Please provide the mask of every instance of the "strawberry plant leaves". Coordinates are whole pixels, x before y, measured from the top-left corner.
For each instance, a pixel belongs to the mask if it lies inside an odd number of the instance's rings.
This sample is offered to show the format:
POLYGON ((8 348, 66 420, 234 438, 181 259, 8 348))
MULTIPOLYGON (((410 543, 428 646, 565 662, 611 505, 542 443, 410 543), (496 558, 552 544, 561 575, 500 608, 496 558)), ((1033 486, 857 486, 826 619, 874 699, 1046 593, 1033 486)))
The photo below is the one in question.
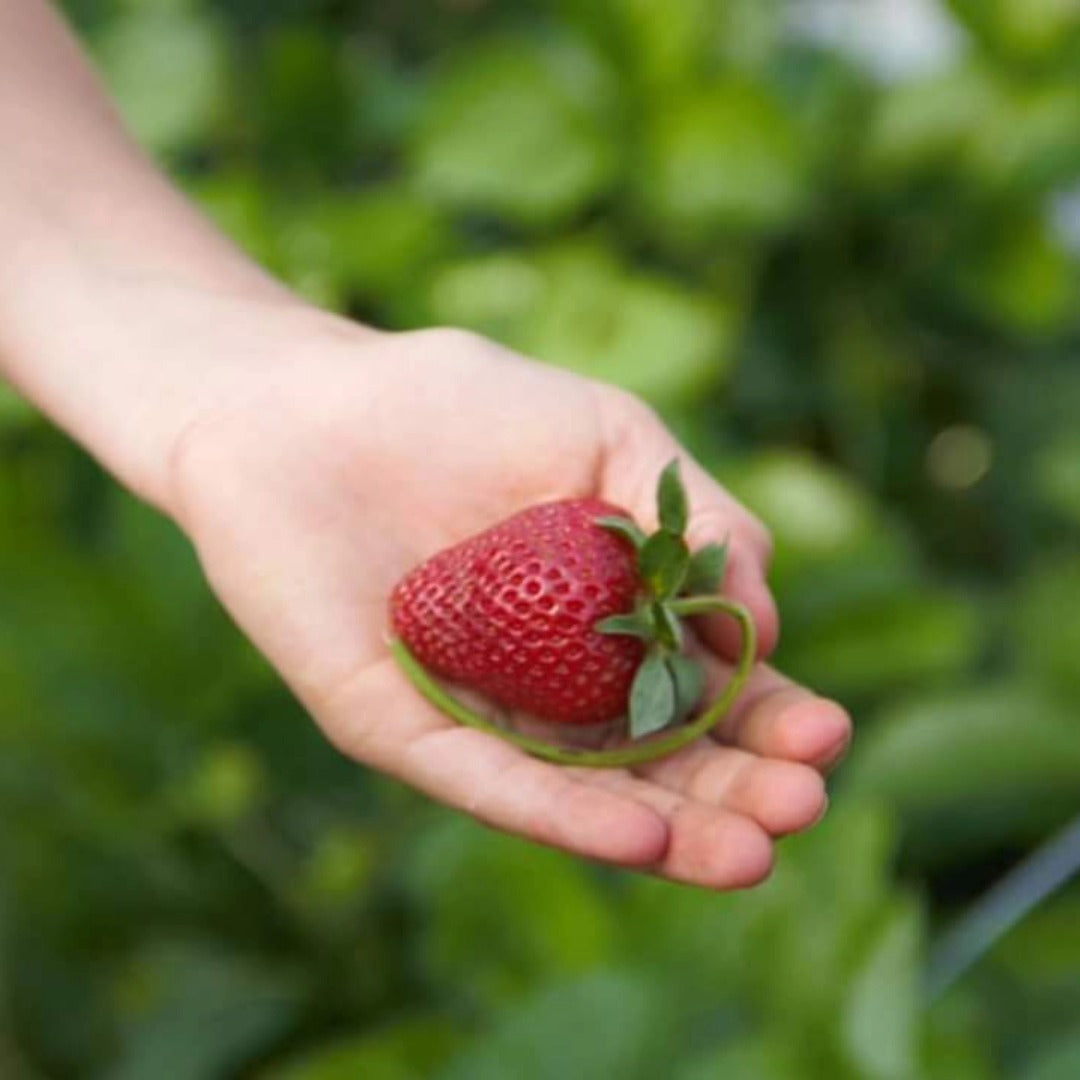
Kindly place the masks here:
POLYGON ((638 552, 646 544, 646 535, 635 522, 627 518, 610 516, 596 519, 596 524, 605 529, 628 540, 638 552))
POLYGON ((725 578, 729 554, 728 543, 721 544, 709 543, 691 556, 683 591, 693 594, 702 593, 709 594, 719 592, 725 578))
POLYGON ((632 739, 638 739, 660 730, 669 725, 675 717, 676 707, 676 695, 673 680, 665 661, 657 652, 650 652, 639 668, 631 689, 630 700, 630 734, 632 739))
POLYGON ((600 634, 615 635, 628 635, 638 637, 650 641, 654 635, 651 626, 636 614, 629 615, 616 615, 605 618, 596 623, 595 628, 600 634))
POLYGON ((681 480, 678 459, 674 459, 664 468, 659 479, 657 499, 660 523, 663 529, 680 536, 685 531, 688 518, 688 506, 686 492, 681 480))
POLYGON ((685 579, 690 560, 689 552, 684 540, 679 536, 662 528, 647 539, 639 554, 639 572, 648 587, 656 599, 666 599, 677 595, 685 579))
POLYGON ((668 606, 660 602, 654 602, 650 607, 650 612, 655 638, 666 648, 677 652, 682 646, 684 636, 679 618, 672 612, 668 606))
POLYGON ((667 658, 666 663, 674 685, 676 701, 676 718, 679 722, 688 718, 700 700, 705 686, 705 677, 703 669, 698 662, 684 655, 678 654, 667 658))

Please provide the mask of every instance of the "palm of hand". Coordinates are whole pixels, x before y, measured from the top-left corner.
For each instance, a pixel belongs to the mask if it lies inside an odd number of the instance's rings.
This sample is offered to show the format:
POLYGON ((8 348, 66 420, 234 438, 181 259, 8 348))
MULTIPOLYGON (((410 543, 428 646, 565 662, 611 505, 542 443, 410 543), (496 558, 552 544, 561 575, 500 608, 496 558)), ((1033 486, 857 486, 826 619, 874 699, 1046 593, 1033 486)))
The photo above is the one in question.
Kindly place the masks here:
MULTIPOLYGON (((659 470, 678 448, 652 415, 624 395, 526 361, 470 336, 443 330, 366 338, 337 332, 304 349, 306 361, 277 368, 253 396, 191 430, 175 460, 176 503, 213 586, 238 622, 281 672, 337 748, 497 827, 578 853, 721 889, 754 884, 770 871, 773 837, 809 826, 825 809, 824 785, 818 769, 842 752, 849 730, 844 712, 762 666, 723 731, 670 757, 633 771, 570 769, 542 763, 496 738, 451 722, 427 704, 401 674, 386 648, 386 599, 395 581, 422 559, 536 501, 597 494, 651 525, 653 483, 659 470)), ((693 465, 687 472, 697 543, 732 536, 734 561, 727 589, 754 610, 766 640, 775 639, 775 618, 764 584, 764 542, 756 523, 693 465)), ((730 647, 730 630, 716 627, 708 635, 721 652, 730 647)), ((711 676, 719 686, 728 671, 719 655, 710 654, 711 676)))

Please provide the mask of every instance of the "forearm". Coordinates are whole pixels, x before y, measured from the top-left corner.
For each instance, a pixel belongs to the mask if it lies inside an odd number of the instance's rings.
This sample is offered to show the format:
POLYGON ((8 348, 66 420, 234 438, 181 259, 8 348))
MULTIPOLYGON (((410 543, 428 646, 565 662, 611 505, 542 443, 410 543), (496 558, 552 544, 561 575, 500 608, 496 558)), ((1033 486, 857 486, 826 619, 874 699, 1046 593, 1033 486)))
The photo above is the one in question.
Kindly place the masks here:
POLYGON ((139 492, 159 504, 169 446, 207 384, 191 363, 156 342, 201 331, 193 298, 204 298, 210 309, 226 300, 257 308, 290 304, 289 294, 226 241, 175 191, 129 139, 74 38, 44 0, 1 0, 0 17, 0 373, 139 492))

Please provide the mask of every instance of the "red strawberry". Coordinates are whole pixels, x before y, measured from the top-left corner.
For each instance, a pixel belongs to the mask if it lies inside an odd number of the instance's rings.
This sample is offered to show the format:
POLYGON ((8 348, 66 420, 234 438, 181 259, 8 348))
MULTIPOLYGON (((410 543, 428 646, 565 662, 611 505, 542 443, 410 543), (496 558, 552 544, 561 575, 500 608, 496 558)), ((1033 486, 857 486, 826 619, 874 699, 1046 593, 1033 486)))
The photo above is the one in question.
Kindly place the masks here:
POLYGON ((395 588, 390 601, 393 629, 430 671, 481 692, 501 704, 550 721, 576 725, 610 721, 626 714, 630 688, 645 651, 641 640, 633 636, 604 634, 594 628, 601 619, 633 611, 641 587, 634 545, 595 523, 602 517, 626 517, 624 511, 595 499, 558 501, 531 507, 478 535, 441 552, 411 572, 395 588))
MULTIPOLYGON (((741 621, 746 637, 738 679, 743 679, 753 658, 753 628, 741 608, 715 595, 684 596, 687 589, 715 593, 724 575, 726 548, 710 544, 692 556, 683 537, 689 513, 676 462, 661 474, 658 492, 659 529, 648 536, 618 508, 594 499, 565 500, 532 507, 432 558, 406 576, 391 593, 390 614, 396 640, 390 644, 407 675, 435 705, 461 721, 490 730, 490 726, 436 686, 427 671, 480 692, 504 706, 556 723, 582 725, 628 718, 631 738, 640 738, 689 718, 702 694, 703 675, 699 665, 684 654, 680 617, 724 609, 741 621)), ((597 752, 594 763, 647 759, 647 753, 597 752)), ((560 751, 543 749, 544 756, 560 761, 560 751)))

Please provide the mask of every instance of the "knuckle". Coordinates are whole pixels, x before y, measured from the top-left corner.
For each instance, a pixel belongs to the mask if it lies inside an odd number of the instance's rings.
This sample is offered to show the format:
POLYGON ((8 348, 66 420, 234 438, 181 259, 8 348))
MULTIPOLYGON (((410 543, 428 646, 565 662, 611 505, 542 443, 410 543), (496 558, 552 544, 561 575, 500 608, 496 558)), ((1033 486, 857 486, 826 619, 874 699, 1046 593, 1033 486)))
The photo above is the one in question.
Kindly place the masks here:
POLYGON ((771 531, 761 520, 751 514, 747 514, 736 530, 742 542, 759 555, 766 564, 771 561, 774 551, 774 540, 771 531))
POLYGON ((413 341, 433 349, 455 355, 490 351, 499 347, 496 344, 477 332, 461 327, 445 325, 426 328, 421 330, 409 331, 406 336, 413 341))

